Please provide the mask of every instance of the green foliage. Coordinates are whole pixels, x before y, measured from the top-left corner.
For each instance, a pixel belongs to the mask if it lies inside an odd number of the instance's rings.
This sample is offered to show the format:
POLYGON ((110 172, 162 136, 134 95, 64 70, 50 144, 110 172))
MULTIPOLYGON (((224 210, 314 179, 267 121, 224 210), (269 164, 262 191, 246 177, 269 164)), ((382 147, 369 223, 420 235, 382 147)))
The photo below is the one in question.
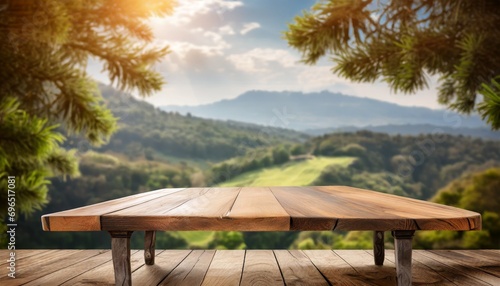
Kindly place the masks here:
POLYGON ((187 241, 189 245, 188 245, 190 249, 207 249, 209 244, 214 238, 215 232, 207 231, 179 231, 178 234, 180 236, 186 241, 187 241))
POLYGON ((347 156, 358 157, 362 157, 366 151, 366 149, 360 145, 355 143, 351 143, 338 149, 333 152, 333 155, 338 156, 347 156))
MULTIPOLYGON (((55 130, 57 126, 47 124, 47 120, 35 115, 31 115, 20 107, 20 100, 14 97, 4 97, 0 102, 0 184, 7 186, 7 176, 15 176, 16 207, 19 213, 29 214, 34 210, 39 209, 46 203, 47 183, 46 177, 52 174, 77 174, 75 162, 71 158, 74 152, 61 150, 58 146, 65 138, 55 130)), ((7 203, 0 206, 1 218, 7 213, 7 203)), ((7 187, 0 194, 0 200, 7 201, 7 187)))
MULTIPOLYGON (((137 100, 128 94, 120 92, 108 86, 99 85, 109 109, 120 119, 118 130, 108 144, 95 150, 106 152, 116 152, 128 154, 129 160, 139 160, 143 158, 155 158, 155 160, 164 160, 171 161, 175 159, 191 162, 208 161, 217 162, 245 154, 256 148, 263 148, 280 144, 301 142, 309 137, 299 132, 282 129, 228 121, 219 121, 186 116, 176 113, 163 111, 147 103, 137 100)), ((73 145, 68 143, 68 147, 76 147, 79 138, 75 138, 73 145)))
POLYGON ((222 186, 267 185, 347 185, 422 199, 429 199, 441 188, 454 179, 464 174, 500 165, 500 142, 440 134, 431 134, 415 136, 392 136, 385 134, 362 131, 354 133, 338 133, 316 137, 302 144, 315 154, 332 157, 318 157, 302 161, 292 161, 285 164, 269 166, 261 163, 263 159, 269 157, 268 150, 257 149, 246 156, 235 158, 213 166, 208 177, 217 179, 212 184, 223 182, 222 186), (348 154, 357 158, 336 156, 348 154), (342 159, 351 158, 347 161, 342 159))
POLYGON ((278 165, 286 162, 289 161, 290 157, 289 156, 289 152, 284 148, 274 148, 272 152, 272 156, 274 164, 278 165))
MULTIPOLYGON (((4 185, 5 175, 18 177, 16 189, 19 213, 28 214, 46 204, 48 177, 58 175, 77 175, 75 151, 64 151, 59 147, 65 139, 60 132, 80 135, 94 145, 106 143, 116 127, 116 120, 104 103, 96 84, 86 73, 87 59, 92 58, 103 63, 103 70, 118 87, 129 90, 136 89, 144 96, 161 89, 163 77, 151 69, 152 64, 162 59, 168 52, 167 47, 152 47, 153 33, 145 23, 148 17, 155 15, 165 15, 172 11, 173 0, 80 1, 36 0, 32 1, 15 0, 6 2, 0 13, 1 24, 0 29, 0 63, 0 139, 0 182, 4 185), (61 130, 55 130, 59 124, 61 130)), ((6 215, 2 205, 0 217, 6 215)), ((6 194, 3 190, 1 196, 3 200, 6 194)))
POLYGON ((493 129, 497 130, 500 129, 500 77, 494 78, 489 85, 483 84, 479 92, 483 95, 484 101, 478 105, 478 109, 483 119, 487 121, 491 125, 493 129))
POLYGON ((244 241, 248 249, 288 249, 293 242, 298 236, 300 232, 244 232, 244 241))
POLYGON ((431 0, 432 1, 401 0, 377 1, 373 0, 322 0, 289 24, 285 37, 289 45, 302 52, 303 63, 313 64, 326 55, 332 55, 334 65, 333 72, 339 75, 358 82, 373 82, 381 78, 388 83, 393 90, 408 93, 413 93, 428 86, 428 75, 439 76, 438 98, 439 102, 461 112, 468 113, 474 110, 477 95, 480 91, 486 99, 484 104, 479 105, 478 111, 495 130, 500 128, 500 113, 498 106, 499 89, 491 80, 500 75, 500 55, 494 49, 500 45, 500 7, 495 0, 465 1, 431 0))
POLYGON ((213 239, 209 244, 210 249, 211 248, 222 249, 245 249, 246 247, 245 242, 244 244, 243 234, 240 232, 232 231, 228 231, 230 232, 216 232, 213 239))
MULTIPOLYGON (((436 202, 476 211, 482 215, 483 225, 482 231, 469 234, 465 233, 455 234, 453 247, 470 248, 500 248, 500 199, 497 192, 500 188, 500 168, 492 168, 487 170, 467 175, 460 178, 452 182, 440 190, 432 200, 436 202)), ((427 240, 434 241, 438 241, 438 238, 432 236, 427 240)))
POLYGON ((321 232, 316 231, 312 232, 301 232, 291 246, 292 249, 371 249, 373 246, 373 232, 369 231, 362 231, 340 232, 323 231, 321 232))
POLYGON ((496 141, 486 141, 460 136, 454 136, 442 134, 431 134, 415 136, 390 136, 385 134, 360 131, 355 133, 340 133, 322 136, 314 138, 309 142, 314 148, 314 153, 322 153, 325 145, 329 145, 329 150, 334 150, 332 154, 345 154, 346 149, 354 149, 353 154, 357 154, 357 159, 347 169, 333 166, 325 169, 313 184, 317 185, 344 184, 423 199, 428 199, 434 195, 436 191, 460 175, 500 165, 500 143, 496 141))
POLYGON ((296 144, 298 145, 293 146, 290 151, 290 154, 295 156, 299 155, 303 155, 307 153, 305 146, 301 144, 296 144))
MULTIPOLYGON (((156 248, 159 249, 185 249, 188 247, 188 243, 185 238, 180 235, 179 233, 175 232, 157 232, 156 239, 156 248)), ((143 243, 143 238, 142 240, 142 245, 143 243)))

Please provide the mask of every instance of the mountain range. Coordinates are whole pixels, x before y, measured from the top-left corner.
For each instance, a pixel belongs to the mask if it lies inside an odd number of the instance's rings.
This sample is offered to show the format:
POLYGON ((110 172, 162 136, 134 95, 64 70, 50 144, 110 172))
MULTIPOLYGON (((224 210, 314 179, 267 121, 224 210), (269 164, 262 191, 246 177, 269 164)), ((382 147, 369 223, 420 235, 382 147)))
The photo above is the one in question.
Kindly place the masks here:
POLYGON ((408 107, 373 99, 352 96, 326 91, 312 93, 292 92, 279 92, 251 90, 233 99, 222 100, 209 104, 194 106, 179 106, 173 105, 161 106, 162 110, 184 114, 189 114, 200 117, 223 120, 232 120, 268 126, 274 126, 303 131, 310 130, 340 128, 348 126, 357 128, 392 125, 425 125, 440 126, 450 128, 487 128, 485 124, 477 114, 469 116, 442 109, 437 110, 421 107, 408 107))

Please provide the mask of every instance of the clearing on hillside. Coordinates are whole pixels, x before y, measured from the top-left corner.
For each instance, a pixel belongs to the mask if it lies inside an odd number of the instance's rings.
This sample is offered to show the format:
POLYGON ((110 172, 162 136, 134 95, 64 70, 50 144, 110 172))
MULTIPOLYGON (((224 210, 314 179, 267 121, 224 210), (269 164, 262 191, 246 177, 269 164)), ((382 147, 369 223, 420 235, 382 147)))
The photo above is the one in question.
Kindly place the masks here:
POLYGON ((324 168, 331 165, 338 165, 347 166, 353 162, 356 158, 352 157, 315 157, 315 158, 303 161, 292 161, 282 165, 252 171, 241 174, 230 180, 219 185, 223 187, 256 186, 306 186, 312 184, 315 179, 319 176, 324 168))

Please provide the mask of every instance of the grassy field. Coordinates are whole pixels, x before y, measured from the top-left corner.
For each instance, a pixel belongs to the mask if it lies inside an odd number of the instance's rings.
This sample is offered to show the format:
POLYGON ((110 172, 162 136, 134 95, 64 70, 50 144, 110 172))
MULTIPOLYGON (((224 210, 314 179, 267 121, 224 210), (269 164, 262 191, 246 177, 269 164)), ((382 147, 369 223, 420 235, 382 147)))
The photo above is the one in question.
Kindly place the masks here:
POLYGON ((320 174, 324 168, 330 165, 338 165, 347 166, 356 159, 352 157, 316 157, 316 158, 304 161, 293 161, 280 166, 271 167, 245 173, 221 184, 220 186, 228 187, 233 186, 301 186, 310 185, 320 174))

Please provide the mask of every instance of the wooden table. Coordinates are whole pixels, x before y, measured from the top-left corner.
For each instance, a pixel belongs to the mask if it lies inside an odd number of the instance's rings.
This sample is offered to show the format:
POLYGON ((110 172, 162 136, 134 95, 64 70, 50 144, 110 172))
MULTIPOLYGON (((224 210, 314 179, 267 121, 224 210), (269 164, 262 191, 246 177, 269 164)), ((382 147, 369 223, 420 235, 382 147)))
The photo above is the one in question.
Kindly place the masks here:
POLYGON ((155 231, 181 231, 194 230, 217 231, 292 231, 315 230, 374 230, 374 256, 376 265, 382 265, 384 258, 384 231, 391 231, 395 241, 395 258, 398 285, 411 285, 412 238, 416 230, 481 230, 481 217, 478 213, 443 205, 376 192, 343 186, 322 186, 320 187, 264 187, 163 189, 122 198, 88 206, 42 216, 43 229, 47 231, 108 231, 111 236, 113 261, 116 285, 131 285, 130 250, 130 237, 133 231, 145 231, 145 262, 149 265, 154 264, 155 250, 155 231))

